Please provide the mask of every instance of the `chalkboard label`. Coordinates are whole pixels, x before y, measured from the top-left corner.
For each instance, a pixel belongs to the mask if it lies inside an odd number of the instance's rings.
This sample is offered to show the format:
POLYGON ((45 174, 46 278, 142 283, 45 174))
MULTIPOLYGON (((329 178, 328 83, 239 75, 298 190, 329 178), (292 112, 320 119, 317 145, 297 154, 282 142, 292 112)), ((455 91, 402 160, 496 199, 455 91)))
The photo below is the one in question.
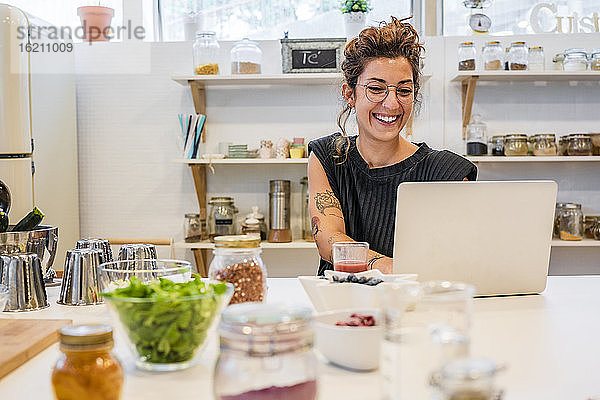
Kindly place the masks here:
POLYGON ((337 62, 336 49, 304 49, 302 50, 292 50, 292 68, 295 69, 316 69, 314 68, 337 70, 337 62))

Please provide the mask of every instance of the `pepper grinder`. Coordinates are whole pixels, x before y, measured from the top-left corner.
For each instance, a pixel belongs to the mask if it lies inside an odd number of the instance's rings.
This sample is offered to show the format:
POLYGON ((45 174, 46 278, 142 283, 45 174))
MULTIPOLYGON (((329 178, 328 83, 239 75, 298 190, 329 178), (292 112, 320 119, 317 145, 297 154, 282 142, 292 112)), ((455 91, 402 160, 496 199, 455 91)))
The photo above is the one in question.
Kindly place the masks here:
POLYGON ((276 243, 284 243, 291 242, 292 238, 290 226, 290 180, 270 180, 269 207, 269 217, 270 227, 268 241, 276 243))

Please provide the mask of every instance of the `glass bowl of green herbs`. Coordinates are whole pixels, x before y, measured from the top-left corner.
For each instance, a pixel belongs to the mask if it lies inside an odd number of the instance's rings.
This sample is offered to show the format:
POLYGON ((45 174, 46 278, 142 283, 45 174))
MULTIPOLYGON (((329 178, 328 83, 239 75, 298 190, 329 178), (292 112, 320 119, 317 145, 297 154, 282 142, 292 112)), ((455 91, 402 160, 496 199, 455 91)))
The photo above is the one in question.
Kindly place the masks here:
POLYGON ((233 285, 222 282, 208 282, 191 273, 191 266, 189 262, 176 260, 136 260, 134 269, 131 261, 118 261, 101 264, 98 268, 98 282, 104 298, 109 305, 112 315, 127 338, 138 368, 155 371, 172 371, 186 368, 195 364, 207 339, 208 332, 218 318, 222 309, 227 305, 233 293, 233 285))

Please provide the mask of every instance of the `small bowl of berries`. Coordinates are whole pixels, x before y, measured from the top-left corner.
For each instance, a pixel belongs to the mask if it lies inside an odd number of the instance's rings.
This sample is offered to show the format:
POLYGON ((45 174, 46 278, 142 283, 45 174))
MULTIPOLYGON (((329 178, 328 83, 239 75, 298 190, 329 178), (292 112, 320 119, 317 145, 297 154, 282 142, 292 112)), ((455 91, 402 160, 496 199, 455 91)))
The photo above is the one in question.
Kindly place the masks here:
POLYGON ((331 311, 316 314, 314 318, 315 334, 315 348, 332 364, 353 370, 366 371, 377 369, 379 365, 383 335, 383 329, 381 313, 378 309, 351 309, 331 311))

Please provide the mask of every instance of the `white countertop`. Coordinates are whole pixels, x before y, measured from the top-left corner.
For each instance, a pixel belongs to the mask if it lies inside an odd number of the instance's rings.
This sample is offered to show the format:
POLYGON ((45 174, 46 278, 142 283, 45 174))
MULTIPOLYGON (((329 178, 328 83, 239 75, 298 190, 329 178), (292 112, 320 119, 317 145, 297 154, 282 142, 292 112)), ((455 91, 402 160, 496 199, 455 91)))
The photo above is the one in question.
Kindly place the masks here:
MULTIPOLYGON (((507 364, 508 368, 501 381, 506 391, 505 398, 511 400, 555 399, 566 400, 585 400, 600 396, 600 296, 600 276, 580 276, 576 277, 549 277, 547 290, 540 295, 476 299, 474 307, 472 337, 472 355, 490 357, 507 364)), ((126 375, 123 400, 160 400, 212 399, 212 371, 218 348, 214 334, 198 365, 183 371, 163 373, 152 373, 140 371, 135 368, 122 342, 117 339, 115 351, 123 363, 126 375)), ((56 343, 19 368, 0 380, 0 400, 23 399, 47 400, 52 398, 50 375, 59 353, 56 343)), ((379 372, 359 373, 340 369, 323 362, 320 366, 319 385, 319 399, 381 399, 381 378, 379 372)), ((59 288, 49 288, 48 293, 51 306, 44 310, 25 313, 0 313, 0 318, 71 318, 75 323, 111 322, 106 306, 69 307, 56 304, 59 288)), ((268 302, 283 302, 310 305, 309 300, 297 279, 269 278, 268 302)))

